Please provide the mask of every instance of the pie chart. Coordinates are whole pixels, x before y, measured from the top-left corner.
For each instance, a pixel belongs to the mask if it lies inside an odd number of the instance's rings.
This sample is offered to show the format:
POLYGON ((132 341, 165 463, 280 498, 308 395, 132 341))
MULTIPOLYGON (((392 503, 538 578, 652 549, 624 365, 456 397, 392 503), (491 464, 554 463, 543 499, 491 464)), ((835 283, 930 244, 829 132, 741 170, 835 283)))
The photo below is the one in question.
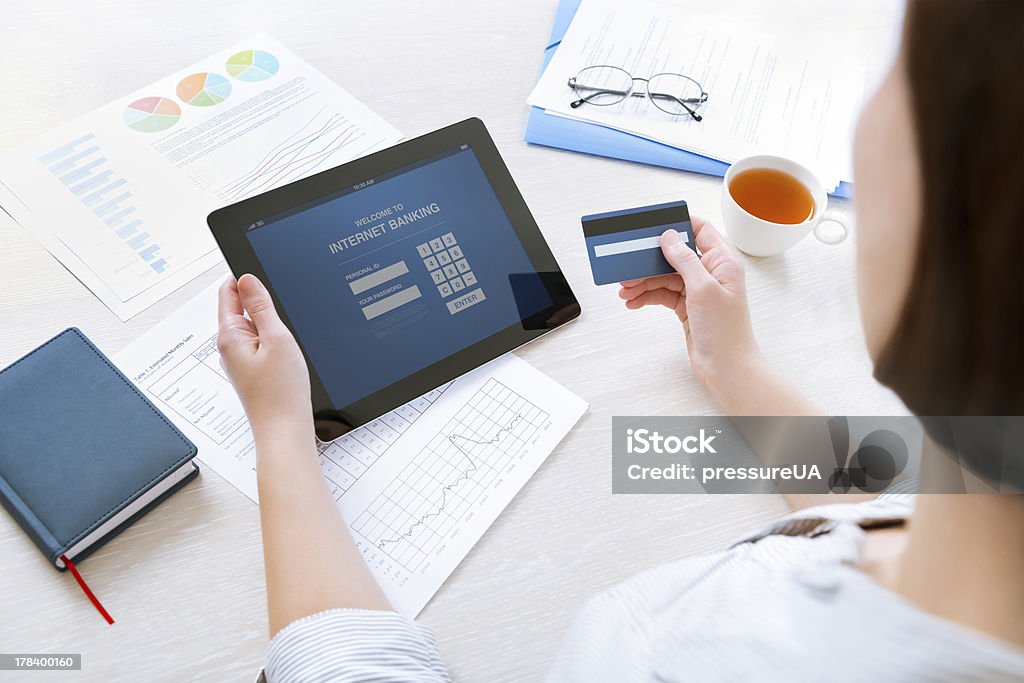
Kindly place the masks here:
POLYGON ((224 76, 214 73, 200 72, 186 77, 179 82, 176 89, 178 98, 193 106, 210 106, 220 103, 230 95, 232 87, 229 81, 224 76))
POLYGON ((123 116, 124 123, 136 131, 151 133, 165 130, 173 126, 180 118, 181 110, 178 104, 171 99, 155 96, 140 99, 133 102, 125 109, 123 116))
POLYGON ((279 62, 273 54, 260 50, 246 50, 237 53, 229 58, 226 63, 226 69, 231 76, 242 81, 255 82, 264 80, 276 74, 279 68, 279 62))

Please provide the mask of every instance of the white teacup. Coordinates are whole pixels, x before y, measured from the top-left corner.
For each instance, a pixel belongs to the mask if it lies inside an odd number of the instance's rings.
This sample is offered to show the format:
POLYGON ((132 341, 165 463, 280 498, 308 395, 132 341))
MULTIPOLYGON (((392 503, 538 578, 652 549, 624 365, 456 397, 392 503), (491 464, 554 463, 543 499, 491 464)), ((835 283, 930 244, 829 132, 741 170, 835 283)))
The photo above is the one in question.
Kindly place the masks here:
POLYGON ((827 210, 827 194, 817 178, 810 170, 794 161, 781 157, 769 155, 759 155, 745 158, 732 164, 725 175, 722 192, 722 213, 725 229, 738 249, 752 256, 769 256, 778 254, 797 244, 809 233, 813 232, 819 241, 831 245, 841 243, 848 236, 847 219, 839 212, 827 210), (759 218, 743 209, 734 199, 729 189, 732 179, 739 173, 753 169, 771 169, 783 172, 800 181, 812 196, 814 206, 810 216, 803 223, 793 224, 775 223, 759 218), (837 224, 841 230, 837 235, 830 235, 823 231, 819 232, 821 225, 829 222, 837 224))

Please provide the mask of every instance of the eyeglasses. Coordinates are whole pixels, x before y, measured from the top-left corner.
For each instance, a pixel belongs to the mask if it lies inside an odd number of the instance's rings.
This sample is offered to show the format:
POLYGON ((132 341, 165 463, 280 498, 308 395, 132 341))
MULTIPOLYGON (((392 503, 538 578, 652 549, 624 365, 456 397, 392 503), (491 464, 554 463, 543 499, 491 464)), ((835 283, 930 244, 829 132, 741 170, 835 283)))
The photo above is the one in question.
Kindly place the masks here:
POLYGON ((619 103, 629 97, 647 97, 659 109, 674 116, 687 114, 696 121, 702 121, 702 116, 695 111, 707 100, 708 95, 697 81, 687 76, 676 73, 659 73, 649 78, 636 78, 622 68, 606 65, 584 67, 576 76, 569 79, 568 84, 580 97, 569 105, 574 109, 584 104, 607 106, 619 103), (642 91, 635 91, 633 86, 636 81, 644 81, 646 88, 642 91))

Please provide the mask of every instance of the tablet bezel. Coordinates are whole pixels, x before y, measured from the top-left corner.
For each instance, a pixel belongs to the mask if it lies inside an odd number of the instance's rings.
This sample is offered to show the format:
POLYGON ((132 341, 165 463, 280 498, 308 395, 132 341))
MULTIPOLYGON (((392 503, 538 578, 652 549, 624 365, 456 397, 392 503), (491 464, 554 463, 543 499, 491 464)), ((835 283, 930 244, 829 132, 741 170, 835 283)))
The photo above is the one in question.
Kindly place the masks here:
POLYGON ((208 216, 208 224, 235 277, 250 273, 258 277, 267 287, 282 319, 293 333, 306 359, 311 381, 312 407, 318 438, 331 440, 354 428, 364 424, 579 316, 580 306, 483 122, 477 118, 471 118, 214 211, 208 216), (305 204, 317 202, 327 196, 458 146, 469 144, 523 246, 552 299, 551 306, 347 406, 335 406, 288 318, 287 313, 246 237, 246 231, 256 222, 305 204))

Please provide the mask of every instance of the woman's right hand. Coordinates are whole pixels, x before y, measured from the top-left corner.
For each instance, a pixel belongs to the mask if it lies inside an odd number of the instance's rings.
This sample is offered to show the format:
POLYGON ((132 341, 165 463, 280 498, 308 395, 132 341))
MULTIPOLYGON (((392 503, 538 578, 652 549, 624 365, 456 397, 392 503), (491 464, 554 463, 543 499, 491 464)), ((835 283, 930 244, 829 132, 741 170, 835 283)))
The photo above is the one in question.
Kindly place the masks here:
POLYGON ((676 269, 677 273, 623 282, 619 294, 630 310, 649 305, 661 305, 673 310, 682 324, 690 360, 695 377, 720 399, 752 370, 762 363, 761 354, 753 334, 746 293, 743 265, 738 255, 722 238, 712 224, 694 216, 692 223, 696 243, 702 253, 701 257, 682 241, 675 230, 667 230, 661 237, 661 247, 666 260, 676 269))

